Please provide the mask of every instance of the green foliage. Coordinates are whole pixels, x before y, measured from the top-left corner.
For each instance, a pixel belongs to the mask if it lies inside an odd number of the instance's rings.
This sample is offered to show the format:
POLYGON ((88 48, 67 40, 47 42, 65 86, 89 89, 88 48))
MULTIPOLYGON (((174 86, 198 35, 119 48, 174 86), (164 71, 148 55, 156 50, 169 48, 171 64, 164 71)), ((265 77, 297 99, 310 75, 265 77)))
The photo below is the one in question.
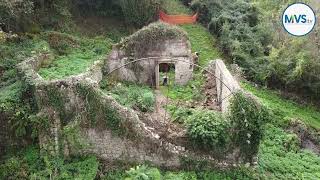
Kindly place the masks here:
POLYGON ((259 159, 259 173, 269 174, 269 179, 320 179, 320 157, 317 155, 307 150, 301 150, 297 141, 300 141, 295 134, 286 133, 285 131, 280 128, 276 127, 272 125, 268 125, 265 132, 265 136, 260 146, 258 155, 259 159))
POLYGON ((41 151, 37 148, 31 146, 15 155, 11 155, 11 157, 6 158, 3 164, 0 165, 0 179, 47 179, 51 178, 56 179, 94 179, 98 170, 98 166, 99 164, 97 160, 94 156, 85 156, 81 158, 73 158, 70 160, 64 160, 60 158, 49 158, 48 156, 44 156, 39 153, 41 151))
POLYGON ((189 116, 193 115, 196 111, 195 109, 188 108, 179 106, 175 104, 171 104, 166 108, 169 110, 171 117, 171 119, 175 122, 181 123, 185 123, 189 116))
POLYGON ((108 172, 102 179, 114 180, 123 179, 130 179, 137 180, 141 179, 152 180, 162 179, 169 180, 203 180, 224 179, 228 180, 237 179, 246 180, 253 179, 257 179, 253 172, 245 168, 240 168, 232 169, 224 171, 212 170, 193 170, 187 171, 183 170, 177 171, 161 171, 161 175, 158 169, 149 167, 144 165, 132 168, 128 171, 124 172, 120 170, 108 172))
POLYGON ((242 83, 242 87, 246 90, 251 92, 252 93, 260 99, 262 104, 266 106, 268 109, 272 111, 274 116, 275 116, 275 119, 273 119, 273 123, 277 124, 282 125, 286 123, 286 119, 290 119, 295 118, 300 119, 312 127, 317 128, 315 129, 320 129, 320 112, 317 108, 310 105, 302 105, 297 103, 290 100, 285 99, 280 96, 279 92, 271 90, 269 90, 261 88, 257 88, 247 83, 242 83))
POLYGON ((118 46, 125 51, 127 55, 136 57, 137 58, 142 58, 145 52, 147 51, 155 45, 163 42, 167 40, 182 38, 188 39, 187 34, 180 28, 179 27, 160 22, 156 22, 149 25, 141 29, 137 32, 130 36, 124 39, 119 43, 116 45, 118 46))
POLYGON ((135 167, 137 168, 131 168, 130 170, 126 171, 127 176, 126 176, 125 180, 161 180, 161 175, 159 170, 155 168, 150 168, 144 165, 140 166, 135 167))
POLYGON ((170 14, 171 15, 175 15, 188 14, 192 14, 192 11, 184 6, 180 1, 181 0, 162 0, 161 7, 161 9, 170 14))
POLYGON ((30 133, 30 129, 31 125, 30 122, 29 115, 32 111, 30 106, 28 105, 30 104, 23 104, 24 101, 23 96, 24 91, 24 87, 21 82, 22 81, 18 81, 10 85, 0 88, 0 113, 1 117, 5 120, 2 124, 7 124, 10 131, 14 133, 16 137, 22 137, 30 133))
POLYGON ((302 39, 289 39, 279 44, 277 48, 272 48, 269 58, 269 64, 268 75, 270 78, 269 85, 280 88, 284 87, 283 90, 293 90, 300 94, 306 94, 311 95, 311 100, 315 97, 319 97, 320 87, 320 78, 317 74, 319 73, 320 66, 320 62, 318 57, 313 52, 314 44, 310 43, 308 38, 304 38, 302 39))
POLYGON ((33 100, 31 95, 32 91, 21 81, 17 79, 18 75, 16 71, 16 64, 28 57, 38 53, 47 53, 49 48, 46 42, 37 37, 19 36, 19 43, 12 41, 8 41, 0 45, 0 114, 3 119, 3 123, 8 125, 8 133, 11 137, 9 138, 15 139, 15 135, 21 139, 21 138, 32 134, 36 137, 36 132, 31 128, 34 124, 30 116, 33 112, 34 108, 32 102, 33 100))
POLYGON ((125 20, 130 24, 140 27, 149 23, 157 17, 158 10, 160 5, 160 0, 120 0, 119 3, 121 7, 125 20))
POLYGON ((201 89, 204 83, 204 79, 202 74, 201 72, 197 72, 196 74, 195 72, 193 79, 186 84, 185 86, 181 86, 173 84, 170 83, 169 86, 161 86, 160 89, 163 94, 173 100, 180 101, 198 101, 203 99, 203 95, 202 94, 201 89))
POLYGON ((123 15, 121 7, 118 1, 116 0, 97 0, 93 1, 89 0, 74 0, 73 2, 77 8, 77 13, 81 13, 82 17, 83 15, 88 16, 92 15, 103 16, 110 16, 123 17, 123 15))
POLYGON ((49 46, 47 42, 38 37, 28 36, 20 36, 19 38, 19 42, 13 42, 9 41, 5 43, 1 44, 0 49, 0 86, 8 85, 12 83, 16 80, 17 76, 16 70, 15 68, 16 64, 26 59, 26 58, 39 53, 48 53, 49 51, 49 46))
POLYGON ((5 28, 3 31, 22 31, 26 30, 28 25, 30 25, 31 21, 32 20, 30 20, 34 12, 33 10, 34 6, 34 3, 30 0, 19 1, 1 0, 0 3, 0 23, 3 23, 5 28))
POLYGON ((61 55, 67 54, 70 50, 77 47, 79 43, 77 40, 77 39, 70 35, 63 33, 56 32, 52 31, 54 32, 47 32, 46 35, 48 38, 48 42, 51 48, 52 48, 57 51, 58 54, 61 55))
POLYGON ((256 7, 246 1, 239 0, 234 3, 232 2, 228 3, 224 3, 224 7, 221 12, 214 15, 209 25, 209 30, 215 35, 219 38, 222 50, 228 54, 232 58, 233 62, 238 64, 246 73, 247 77, 256 81, 261 82, 265 81, 265 77, 262 72, 264 67, 266 66, 265 55, 268 54, 267 47, 270 43, 270 35, 266 33, 265 29, 268 28, 259 24, 258 17, 258 13, 256 7), (239 14, 236 16, 233 14, 239 14))
POLYGON ((231 101, 230 109, 230 113, 229 117, 231 122, 231 126, 233 130, 232 134, 233 142, 240 147, 240 152, 245 161, 250 162, 254 156, 258 151, 259 145, 263 135, 264 130, 264 126, 269 120, 270 122, 270 117, 269 113, 265 107, 261 105, 254 99, 248 95, 246 95, 241 92, 237 92, 231 101))
POLYGON ((53 62, 44 67, 39 70, 39 74, 46 79, 60 79, 71 75, 75 75, 84 72, 91 65, 96 61, 103 58, 107 53, 111 51, 111 46, 112 42, 110 39, 101 37, 91 38, 79 38, 68 35, 55 32, 51 32, 53 33, 49 33, 49 42, 51 47, 52 47, 60 53, 64 55, 57 56, 53 62))
POLYGON ((103 93, 94 89, 90 86, 85 84, 79 84, 77 88, 78 93, 84 98, 87 103, 85 105, 87 115, 87 119, 90 120, 90 125, 94 127, 101 128, 109 128, 115 133, 119 135, 125 134, 126 130, 124 126, 123 121, 120 117, 117 111, 109 104, 103 101, 102 97, 103 93))
POLYGON ((209 61, 221 58, 222 55, 220 51, 217 47, 216 44, 216 40, 207 30, 207 29, 199 24, 195 24, 191 25, 182 25, 181 27, 187 32, 189 39, 191 43, 193 53, 194 52, 199 52, 200 55, 199 60, 199 65, 203 66, 204 67, 209 64, 208 63, 209 61))
POLYGON ((232 62, 238 64, 244 71, 247 78, 261 84, 267 85, 268 87, 277 88, 282 90, 296 93, 311 101, 317 102, 319 98, 319 71, 319 48, 313 44, 319 44, 319 38, 317 38, 317 32, 319 28, 315 27, 315 32, 301 39, 292 39, 287 33, 283 33, 283 28, 279 18, 284 9, 290 4, 297 1, 293 0, 285 0, 281 1, 273 0, 270 1, 258 0, 251 1, 247 0, 239 0, 235 1, 227 0, 195 0, 192 4, 193 9, 199 11, 199 21, 205 25, 209 24, 209 31, 218 38, 222 50, 231 58, 232 62))
POLYGON ((110 86, 106 87, 107 92, 111 93, 111 97, 112 96, 121 104, 128 107, 145 112, 150 112, 154 110, 155 102, 155 97, 153 92, 151 88, 143 85, 139 85, 130 83, 118 83, 118 84, 114 86, 110 86))
POLYGON ((223 148, 228 144, 229 140, 228 130, 230 125, 228 121, 220 114, 210 111, 199 111, 190 116, 187 123, 187 133, 190 138, 198 145, 204 147, 208 149, 215 148, 223 148))

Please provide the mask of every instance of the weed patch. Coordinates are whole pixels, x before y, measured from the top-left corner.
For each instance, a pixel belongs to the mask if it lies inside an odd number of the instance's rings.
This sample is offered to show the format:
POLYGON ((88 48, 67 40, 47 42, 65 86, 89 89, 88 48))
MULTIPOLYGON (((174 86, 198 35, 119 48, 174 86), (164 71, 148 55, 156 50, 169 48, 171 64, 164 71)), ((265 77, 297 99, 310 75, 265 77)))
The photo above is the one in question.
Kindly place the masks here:
POLYGON ((155 97, 153 92, 152 89, 146 86, 129 83, 119 83, 114 86, 107 86, 106 88, 107 92, 111 94, 119 103, 127 107, 128 107, 145 112, 149 112, 154 110, 155 102, 155 97))
POLYGON ((288 121, 285 120, 295 118, 300 119, 312 127, 317 128, 315 129, 320 129, 320 111, 310 105, 308 106, 301 105, 290 100, 286 100, 283 98, 275 91, 265 89, 257 88, 247 83, 242 83, 242 87, 246 90, 251 92, 252 93, 260 99, 262 104, 263 104, 269 109, 272 111, 276 118, 274 123, 282 125, 288 121))
MULTIPOLYGON (((84 38, 79 40, 79 46, 71 49, 66 55, 57 56, 55 60, 50 64, 46 67, 44 67, 39 70, 39 74, 46 79, 60 79, 71 75, 75 75, 85 71, 91 65, 96 61, 104 57, 107 53, 111 51, 111 46, 112 42, 109 38, 97 37, 93 39, 84 38)), ((64 48, 64 45, 59 45, 59 49, 64 48)))
POLYGON ((313 153, 309 151, 305 150, 300 150, 299 144, 296 139, 297 138, 295 134, 286 133, 284 130, 273 125, 268 125, 265 132, 265 136, 260 146, 258 155, 259 159, 259 172, 265 174, 269 174, 269 179, 320 179, 320 157, 313 153))

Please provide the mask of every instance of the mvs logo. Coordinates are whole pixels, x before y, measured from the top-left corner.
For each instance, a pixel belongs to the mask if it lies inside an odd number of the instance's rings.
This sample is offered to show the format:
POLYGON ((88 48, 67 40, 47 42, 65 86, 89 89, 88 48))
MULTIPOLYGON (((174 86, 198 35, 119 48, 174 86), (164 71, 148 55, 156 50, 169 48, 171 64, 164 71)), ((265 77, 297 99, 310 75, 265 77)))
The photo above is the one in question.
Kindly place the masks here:
POLYGON ((303 3, 296 3, 287 7, 282 16, 282 22, 284 27, 286 31, 292 35, 297 36, 303 36, 311 32, 315 25, 316 21, 316 17, 314 11, 307 5, 303 3))
MULTIPOLYGON (((290 15, 292 16, 285 15, 285 23, 307 23, 307 16, 305 15, 290 15)), ((309 19, 308 21, 310 21, 309 19)))

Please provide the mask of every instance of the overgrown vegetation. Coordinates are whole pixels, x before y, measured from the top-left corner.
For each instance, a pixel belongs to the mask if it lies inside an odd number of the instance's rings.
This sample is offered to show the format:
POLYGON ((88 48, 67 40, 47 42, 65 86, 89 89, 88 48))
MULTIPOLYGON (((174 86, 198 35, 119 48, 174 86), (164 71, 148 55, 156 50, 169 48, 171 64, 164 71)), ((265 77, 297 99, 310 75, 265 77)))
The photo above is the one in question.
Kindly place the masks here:
POLYGON ((235 169, 227 171, 206 171, 195 169, 192 171, 180 171, 176 172, 172 171, 162 171, 156 168, 151 167, 143 165, 137 166, 126 171, 122 170, 107 172, 105 176, 101 179, 116 180, 121 179, 136 180, 149 179, 156 180, 160 180, 164 179, 169 180, 202 180, 223 179, 229 180, 234 179, 254 179, 254 175, 246 169, 235 169))
POLYGON ((168 40, 182 38, 188 39, 187 35, 184 31, 179 28, 175 26, 160 22, 156 22, 149 25, 143 28, 137 32, 130 36, 124 39, 119 43, 116 45, 125 51, 127 55, 137 58, 142 58, 143 52, 149 51, 147 50, 152 47, 156 44, 162 43, 168 40))
MULTIPOLYGON (((319 111, 315 107, 298 104, 290 100, 285 100, 273 91, 258 88, 244 83, 244 88, 256 95, 271 112, 270 116, 263 107, 242 96, 234 99, 231 116, 226 119, 211 112, 191 108, 170 106, 168 108, 176 122, 188 124, 190 137, 202 146, 221 146, 230 140, 238 143, 248 159, 258 151, 258 164, 256 169, 248 168, 220 171, 197 169, 173 172, 145 166, 134 167, 126 172, 121 170, 97 176, 99 162, 92 156, 73 157, 65 159, 61 157, 53 157, 40 153, 38 148, 30 147, 26 151, 1 157, 0 179, 126 179, 280 179, 319 179, 320 165, 319 155, 301 148, 301 140, 296 134, 287 132, 288 121, 293 118, 300 119, 316 129, 320 128, 319 111), (263 125, 271 118, 271 124, 263 125)), ((104 17, 111 16, 124 20, 130 25, 141 26, 152 21, 158 1, 129 1, 101 0, 95 1, 79 0, 55 1, 33 0, 16 1, 2 0, 0 4, 0 21, 1 29, 6 32, 0 32, 0 117, 6 121, 19 139, 23 139, 27 133, 37 137, 39 129, 47 129, 47 119, 32 115, 33 109, 30 103, 30 92, 19 79, 15 69, 16 64, 28 57, 41 53, 47 54, 52 63, 47 64, 40 71, 41 75, 48 79, 57 79, 80 73, 95 61, 109 52, 112 43, 121 39, 123 32, 117 29, 103 33, 102 37, 90 38, 76 32, 71 35, 63 32, 72 32, 74 27, 72 16, 84 15, 104 17), (18 35, 6 33, 10 31, 24 33, 18 35), (40 32, 49 29, 57 31, 40 32)), ((307 95, 315 99, 319 98, 319 39, 316 33, 301 39, 290 39, 279 27, 278 20, 279 14, 292 0, 278 1, 248 0, 195 0, 192 5, 194 9, 199 8, 200 22, 209 26, 211 33, 217 37, 217 42, 205 28, 198 24, 180 26, 188 33, 183 36, 190 39, 193 51, 200 52, 200 66, 206 66, 210 60, 223 56, 215 47, 218 43, 224 52, 243 68, 250 79, 261 84, 307 95), (274 32, 267 33, 266 29, 274 32)), ((88 102, 88 117, 92 126, 109 127, 115 132, 119 132, 122 121, 112 108, 103 105, 99 96, 85 87, 79 87, 79 92, 88 102)), ((152 111, 154 104, 154 96, 151 88, 124 84, 107 89, 122 105, 143 111, 152 111)), ((183 105, 199 98, 203 78, 200 71, 196 71, 194 79, 185 87, 173 87, 170 91, 164 90, 172 100, 180 100, 183 105)), ((193 14, 190 10, 182 5, 178 0, 164 0, 164 10, 171 14, 193 14)), ((79 130, 69 123, 63 130, 62 134, 69 143, 76 143, 80 145, 79 130)), ((50 102, 61 111, 62 123, 67 124, 70 116, 61 108, 64 102, 53 90, 50 102)), ((136 37, 135 41, 140 42, 139 38, 152 39, 154 30, 144 37, 136 37)), ((168 37, 178 35, 170 32, 168 37)), ((182 0, 187 5, 191 0, 182 0)), ((148 46, 153 43, 142 44, 148 46)), ((186 161, 191 164, 196 162, 186 161)), ((143 48, 138 51, 144 52, 143 48)))
POLYGON ((319 54, 318 47, 313 45, 319 43, 319 38, 316 38, 319 27, 315 28, 314 32, 307 37, 299 39, 292 39, 282 30, 281 23, 278 18, 285 7, 294 1, 290 0, 280 1, 271 1, 255 0, 254 2, 247 0, 239 0, 235 1, 227 0, 216 0, 212 1, 206 0, 196 0, 192 2, 192 8, 199 11, 200 15, 199 19, 201 23, 208 25, 210 32, 218 38, 221 49, 230 56, 232 61, 240 66, 245 72, 248 79, 260 84, 281 89, 282 91, 294 92, 302 96, 308 94, 305 98, 316 101, 319 97, 319 71, 319 54))
POLYGON ((46 155, 44 156, 40 154, 40 150, 36 147, 29 147, 26 149, 21 151, 14 155, 10 155, 0 166, 0 178, 3 179, 48 179, 52 178, 57 179, 94 179, 97 173, 99 164, 96 158, 92 156, 74 157, 67 160, 64 160, 58 157, 54 158, 46 155))
POLYGON ((248 83, 242 83, 242 87, 246 90, 252 93, 260 99, 262 104, 272 111, 274 116, 273 123, 280 125, 284 125, 288 123, 288 119, 289 120, 293 118, 299 119, 303 121, 310 126, 320 130, 320 114, 319 110, 315 107, 310 105, 303 105, 298 103, 291 100, 287 100, 282 97, 278 91, 269 90, 264 88, 257 88, 252 85, 248 83))
POLYGON ((181 2, 180 4, 180 0, 162 0, 162 3, 161 10, 164 10, 166 12, 170 15, 176 15, 187 14, 191 15, 192 14, 192 10, 188 8, 186 8, 181 2))
POLYGON ((111 129, 114 133, 121 135, 125 133, 124 121, 119 115, 117 111, 109 104, 108 104, 101 99, 102 93, 85 84, 79 84, 77 88, 79 95, 81 95, 85 99, 87 103, 86 102, 87 119, 91 121, 90 122, 92 127, 103 128, 103 127, 111 129))
POLYGON ((285 132, 284 130, 273 125, 268 125, 264 138, 260 146, 258 155, 259 159, 259 173, 269 174, 269 179, 320 179, 320 159, 319 155, 314 154, 308 150, 300 149, 300 138, 299 140, 296 134, 294 134, 285 132))
POLYGON ((88 38, 82 38, 76 37, 66 34, 55 32, 48 32, 43 36, 47 37, 50 46, 54 52, 58 54, 54 60, 52 60, 52 63, 45 65, 39 70, 39 74, 46 79, 60 79, 71 75, 75 75, 83 72, 92 65, 94 61, 101 60, 108 53, 111 51, 112 41, 108 38, 104 37, 88 38))
POLYGON ((153 20, 156 19, 157 15, 160 5, 161 1, 159 0, 120 0, 119 3, 121 7, 123 13, 126 20, 127 22, 140 27, 153 20))
POLYGON ((106 92, 111 94, 119 103, 125 106, 144 112, 150 112, 154 110, 155 104, 155 97, 152 89, 151 88, 144 85, 139 85, 131 83, 126 82, 122 83, 118 83, 115 85, 107 84, 107 82, 105 82, 101 84, 102 88, 106 90, 106 92))
POLYGON ((255 154, 257 154, 260 142, 262 138, 264 131, 264 125, 270 121, 271 117, 267 109, 262 105, 261 105, 254 99, 248 95, 246 95, 241 92, 237 92, 231 101, 229 119, 230 117, 231 126, 233 130, 232 135, 233 142, 240 147, 240 152, 243 157, 245 161, 251 161, 255 154))
POLYGON ((211 111, 199 111, 194 114, 188 118, 187 127, 187 133, 189 136, 194 142, 196 144, 201 147, 203 147, 209 150, 212 149, 221 149, 225 148, 227 144, 228 144, 230 139, 228 130, 230 127, 229 121, 225 119, 222 115, 211 111))

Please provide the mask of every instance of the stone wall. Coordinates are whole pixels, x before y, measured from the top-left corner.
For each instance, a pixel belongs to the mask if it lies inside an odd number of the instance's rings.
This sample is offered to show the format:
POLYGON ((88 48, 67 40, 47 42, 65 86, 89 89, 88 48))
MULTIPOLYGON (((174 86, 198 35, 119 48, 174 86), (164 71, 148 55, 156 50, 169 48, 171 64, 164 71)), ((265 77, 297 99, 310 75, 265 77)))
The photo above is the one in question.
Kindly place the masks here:
POLYGON ((235 151, 225 155, 220 156, 218 161, 212 155, 202 152, 200 153, 192 148, 182 147, 159 137, 161 136, 150 130, 153 127, 149 127, 139 119, 138 112, 121 105, 112 97, 104 93, 97 87, 102 78, 101 69, 101 63, 97 62, 89 69, 85 73, 60 80, 46 81, 36 72, 44 58, 38 58, 30 58, 18 65, 18 70, 21 77, 29 86, 34 86, 34 90, 33 94, 39 110, 38 117, 48 120, 39 126, 39 140, 41 148, 52 153, 62 153, 66 156, 73 154, 93 153, 98 157, 104 160, 111 161, 118 160, 138 162, 142 163, 147 161, 159 166, 171 168, 181 167, 182 163, 181 158, 205 161, 212 166, 223 167, 233 166, 237 164, 235 151), (111 120, 110 113, 120 118, 119 124, 107 124, 111 120), (123 133, 116 133, 119 129, 123 133), (81 146, 78 146, 79 143, 74 141, 80 141, 81 146), (108 112, 104 111, 108 108, 108 112))
POLYGON ((155 86, 157 78, 159 71, 157 67, 160 63, 170 63, 175 64, 175 83, 179 85, 185 85, 192 77, 193 70, 192 61, 191 49, 190 42, 186 39, 171 39, 173 40, 160 41, 152 46, 154 47, 149 49, 144 53, 144 57, 138 58, 142 60, 136 61, 139 59, 128 56, 126 53, 117 46, 114 47, 106 62, 106 66, 107 74, 109 74, 116 79, 121 80, 137 82, 150 85, 155 86))
POLYGON ((211 62, 209 66, 210 71, 212 71, 215 73, 216 81, 217 95, 218 103, 220 104, 221 110, 224 113, 228 111, 229 102, 232 97, 234 96, 231 94, 242 89, 241 88, 239 84, 236 79, 235 79, 227 68, 223 61, 219 59, 216 60, 211 62))

